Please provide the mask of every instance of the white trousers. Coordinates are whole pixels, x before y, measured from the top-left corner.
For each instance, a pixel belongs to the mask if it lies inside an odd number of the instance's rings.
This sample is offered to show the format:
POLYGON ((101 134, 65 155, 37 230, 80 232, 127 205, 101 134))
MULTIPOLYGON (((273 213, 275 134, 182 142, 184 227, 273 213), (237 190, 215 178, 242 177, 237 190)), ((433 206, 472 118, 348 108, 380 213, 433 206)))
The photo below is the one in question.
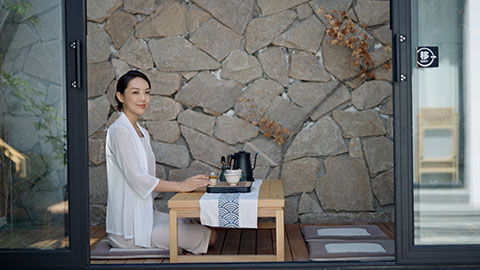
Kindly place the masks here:
MULTIPOLYGON (((196 254, 207 253, 211 233, 210 229, 202 225, 193 223, 188 219, 179 219, 178 226, 178 247, 193 253, 196 254)), ((163 248, 168 249, 170 245, 169 242, 169 214, 157 211, 154 211, 153 231, 151 237, 151 248, 163 248)), ((108 234, 111 247, 122 248, 144 248, 134 245, 134 239, 126 239, 122 236, 113 234, 108 234)))

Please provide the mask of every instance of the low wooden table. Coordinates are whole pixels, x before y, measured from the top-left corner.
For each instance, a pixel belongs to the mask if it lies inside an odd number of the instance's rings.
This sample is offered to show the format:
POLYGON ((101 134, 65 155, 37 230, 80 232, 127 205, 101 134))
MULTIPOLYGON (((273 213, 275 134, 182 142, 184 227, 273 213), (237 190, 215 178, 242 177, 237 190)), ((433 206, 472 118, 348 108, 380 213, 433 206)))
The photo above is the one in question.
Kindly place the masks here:
POLYGON ((258 207, 258 217, 275 217, 276 221, 276 255, 182 255, 178 255, 178 218, 196 218, 200 217, 200 211, 199 200, 205 192, 205 189, 189 193, 179 193, 172 197, 168 202, 168 206, 170 209, 170 263, 187 262, 247 262, 284 261, 284 195, 282 182, 279 180, 264 180, 259 190, 258 207))

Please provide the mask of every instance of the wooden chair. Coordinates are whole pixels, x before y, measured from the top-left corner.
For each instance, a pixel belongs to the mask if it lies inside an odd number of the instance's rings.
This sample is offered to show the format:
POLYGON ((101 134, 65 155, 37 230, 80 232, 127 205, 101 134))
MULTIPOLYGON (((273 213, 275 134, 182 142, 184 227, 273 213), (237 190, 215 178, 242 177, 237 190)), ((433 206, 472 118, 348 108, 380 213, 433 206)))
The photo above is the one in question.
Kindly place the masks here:
POLYGON ((449 107, 439 108, 421 108, 418 115, 418 123, 416 163, 416 182, 421 183, 423 174, 447 174, 451 175, 452 182, 457 183, 459 178, 458 159, 458 114, 453 108, 449 107), (424 146, 427 131, 440 131, 445 130, 449 132, 451 143, 451 152, 448 156, 442 157, 426 157, 424 146))

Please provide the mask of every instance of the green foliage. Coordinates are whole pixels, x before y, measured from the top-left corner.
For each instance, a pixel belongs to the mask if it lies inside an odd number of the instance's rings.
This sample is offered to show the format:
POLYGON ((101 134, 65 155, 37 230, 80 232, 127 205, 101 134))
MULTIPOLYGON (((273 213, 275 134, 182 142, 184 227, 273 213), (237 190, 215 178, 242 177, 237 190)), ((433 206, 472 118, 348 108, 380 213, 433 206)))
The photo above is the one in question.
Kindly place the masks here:
POLYGON ((63 125, 65 119, 60 116, 58 110, 44 101, 45 91, 36 90, 31 87, 29 82, 22 79, 16 78, 4 71, 0 71, 0 85, 5 85, 11 89, 11 93, 15 98, 19 100, 24 111, 29 112, 36 116, 39 121, 34 124, 35 128, 40 131, 43 130, 46 134, 45 142, 47 142, 54 148, 55 158, 61 161, 63 165, 66 165, 66 136, 63 125))
POLYGON ((25 0, 10 0, 7 5, 7 9, 22 17, 23 18, 28 18, 28 20, 34 24, 38 23, 38 19, 36 16, 26 17, 28 16, 28 12, 32 9, 32 6, 30 2, 25 0))

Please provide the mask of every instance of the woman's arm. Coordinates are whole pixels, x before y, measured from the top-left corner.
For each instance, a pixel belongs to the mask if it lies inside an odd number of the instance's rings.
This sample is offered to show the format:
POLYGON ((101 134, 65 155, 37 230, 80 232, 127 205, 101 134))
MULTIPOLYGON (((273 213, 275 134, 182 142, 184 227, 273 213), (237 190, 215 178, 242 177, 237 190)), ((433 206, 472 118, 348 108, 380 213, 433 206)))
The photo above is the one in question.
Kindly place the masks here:
POLYGON ((207 186, 209 183, 208 176, 201 174, 199 175, 193 176, 184 180, 180 182, 163 180, 160 180, 154 190, 154 191, 159 192, 189 192, 201 187, 207 186))

